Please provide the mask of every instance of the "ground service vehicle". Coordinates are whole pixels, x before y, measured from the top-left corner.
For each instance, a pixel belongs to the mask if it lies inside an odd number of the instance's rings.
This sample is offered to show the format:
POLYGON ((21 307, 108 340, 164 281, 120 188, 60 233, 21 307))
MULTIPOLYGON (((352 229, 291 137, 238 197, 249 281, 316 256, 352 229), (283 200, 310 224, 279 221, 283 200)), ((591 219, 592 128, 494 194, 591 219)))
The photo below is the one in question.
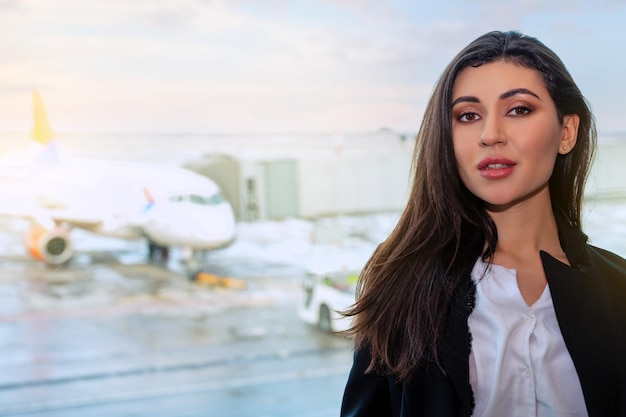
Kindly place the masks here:
POLYGON ((322 330, 330 332, 336 332, 346 330, 349 326, 351 321, 350 317, 343 317, 339 312, 345 310, 355 302, 355 292, 359 271, 350 270, 348 271, 333 271, 321 273, 310 273, 303 282, 303 297, 298 307, 298 316, 304 321, 317 326, 322 330))

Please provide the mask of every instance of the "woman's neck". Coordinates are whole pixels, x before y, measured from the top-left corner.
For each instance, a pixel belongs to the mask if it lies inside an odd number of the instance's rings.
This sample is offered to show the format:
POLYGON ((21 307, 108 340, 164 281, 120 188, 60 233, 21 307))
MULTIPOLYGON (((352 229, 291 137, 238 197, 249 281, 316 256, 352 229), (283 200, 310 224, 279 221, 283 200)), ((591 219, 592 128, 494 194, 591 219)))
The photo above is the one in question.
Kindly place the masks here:
POLYGON ((556 222, 549 197, 549 193, 545 193, 502 210, 487 210, 495 223, 498 234, 498 242, 494 259, 494 263, 499 263, 498 258, 505 260, 509 263, 537 257, 540 250, 546 251, 558 259, 564 260, 565 256, 560 244, 556 222))

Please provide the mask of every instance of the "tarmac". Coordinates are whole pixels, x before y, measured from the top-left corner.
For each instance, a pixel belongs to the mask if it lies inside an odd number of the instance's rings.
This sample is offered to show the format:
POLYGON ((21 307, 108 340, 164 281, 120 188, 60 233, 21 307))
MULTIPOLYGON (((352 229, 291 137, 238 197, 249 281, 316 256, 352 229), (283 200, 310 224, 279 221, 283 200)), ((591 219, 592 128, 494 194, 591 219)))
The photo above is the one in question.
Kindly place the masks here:
POLYGON ((0 416, 244 416, 331 416, 337 414, 344 382, 351 363, 351 340, 320 332, 296 318, 296 308, 301 296, 300 280, 306 272, 300 267, 251 259, 213 259, 212 270, 194 282, 178 269, 176 258, 166 264, 152 265, 141 261, 142 251, 135 245, 126 243, 114 250, 92 250, 80 253, 75 261, 64 267, 51 268, 16 254, 4 257, 0 263, 0 416))

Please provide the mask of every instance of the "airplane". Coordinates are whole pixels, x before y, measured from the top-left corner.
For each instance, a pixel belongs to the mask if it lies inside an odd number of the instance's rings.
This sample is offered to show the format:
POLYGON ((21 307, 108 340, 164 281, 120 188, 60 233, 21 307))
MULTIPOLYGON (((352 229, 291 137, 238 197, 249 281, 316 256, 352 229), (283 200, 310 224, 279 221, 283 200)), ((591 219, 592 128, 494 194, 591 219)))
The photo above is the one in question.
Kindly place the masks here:
POLYGON ((0 189, 8 203, 0 205, 0 215, 28 218, 31 226, 24 240, 27 252, 32 258, 50 265, 65 265, 73 256, 71 233, 73 229, 80 228, 99 235, 124 239, 145 239, 149 245, 148 256, 150 262, 168 257, 169 248, 179 247, 191 275, 197 267, 197 255, 229 246, 236 237, 236 224, 233 210, 216 183, 209 178, 177 166, 144 164, 140 163, 93 159, 63 158, 57 150, 53 132, 50 128, 41 97, 37 91, 33 91, 33 115, 32 144, 35 149, 28 157, 5 158, 0 164, 0 189))

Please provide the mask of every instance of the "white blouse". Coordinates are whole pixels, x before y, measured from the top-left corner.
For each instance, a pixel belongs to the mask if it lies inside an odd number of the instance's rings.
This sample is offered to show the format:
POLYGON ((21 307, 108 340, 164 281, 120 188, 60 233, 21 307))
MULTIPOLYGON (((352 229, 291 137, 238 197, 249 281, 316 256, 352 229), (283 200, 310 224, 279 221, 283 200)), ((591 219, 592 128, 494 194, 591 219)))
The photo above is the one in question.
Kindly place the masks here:
POLYGON ((515 270, 496 265, 490 267, 479 258, 474 267, 471 275, 476 285, 476 305, 468 320, 469 329, 472 335, 472 347, 470 357, 470 381, 475 397, 475 407, 474 416, 531 416, 535 417, 558 416, 588 416, 579 379, 559 328, 552 302, 550 291, 547 285, 538 301, 529 307, 524 300, 518 288, 515 270))

